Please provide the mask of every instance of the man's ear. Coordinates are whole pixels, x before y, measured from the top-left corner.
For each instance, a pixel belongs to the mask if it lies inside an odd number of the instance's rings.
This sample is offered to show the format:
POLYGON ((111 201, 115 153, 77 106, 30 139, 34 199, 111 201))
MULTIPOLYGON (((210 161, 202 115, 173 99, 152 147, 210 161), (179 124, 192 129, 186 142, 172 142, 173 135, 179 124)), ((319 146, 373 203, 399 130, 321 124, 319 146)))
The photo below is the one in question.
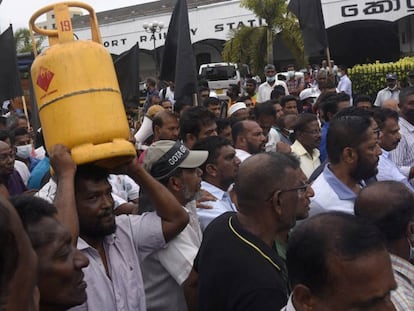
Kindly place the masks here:
POLYGON ((206 174, 211 176, 216 177, 218 173, 218 171, 216 165, 212 164, 207 164, 205 168, 206 174))
POLYGON ((409 241, 414 241, 414 221, 410 221, 407 226, 406 231, 406 236, 411 240, 409 241))
POLYGON ((157 125, 155 125, 154 128, 154 136, 158 136, 160 127, 157 125))
POLYGON ((181 177, 173 176, 169 178, 167 185, 168 185, 168 189, 171 191, 177 192, 181 191, 182 187, 182 182, 180 178, 181 177))
POLYGON ((188 149, 191 149, 194 144, 196 143, 197 139, 198 138, 194 135, 190 133, 187 133, 185 136, 185 144, 188 149))
POLYGON ((246 145, 246 137, 245 139, 244 135, 239 135, 236 139, 235 145, 240 145, 238 146, 245 147, 246 145))
POLYGON ((344 163, 351 164, 356 163, 358 160, 358 155, 355 149, 350 147, 345 147, 342 152, 342 159, 346 162, 344 163))
POLYGON ((312 294, 310 290, 307 286, 301 284, 297 284, 294 288, 292 292, 292 303, 293 303, 296 310, 297 311, 310 311, 317 310, 315 307, 315 298, 312 294))

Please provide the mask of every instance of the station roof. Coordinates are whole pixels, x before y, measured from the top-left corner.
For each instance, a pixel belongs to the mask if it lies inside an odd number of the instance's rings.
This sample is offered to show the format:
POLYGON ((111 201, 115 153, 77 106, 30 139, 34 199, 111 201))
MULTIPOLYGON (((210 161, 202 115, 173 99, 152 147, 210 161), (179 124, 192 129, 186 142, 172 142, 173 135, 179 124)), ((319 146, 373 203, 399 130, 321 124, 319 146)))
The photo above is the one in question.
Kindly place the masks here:
MULTIPOLYGON (((99 25, 103 25, 145 16, 150 16, 165 13, 172 13, 176 2, 176 0, 161 0, 152 2, 105 11, 97 12, 97 16, 99 25)), ((77 16, 72 19, 73 29, 89 26, 89 15, 83 15, 81 16, 77 16)), ((187 0, 187 4, 189 9, 200 6, 222 2, 227 0, 187 0)))

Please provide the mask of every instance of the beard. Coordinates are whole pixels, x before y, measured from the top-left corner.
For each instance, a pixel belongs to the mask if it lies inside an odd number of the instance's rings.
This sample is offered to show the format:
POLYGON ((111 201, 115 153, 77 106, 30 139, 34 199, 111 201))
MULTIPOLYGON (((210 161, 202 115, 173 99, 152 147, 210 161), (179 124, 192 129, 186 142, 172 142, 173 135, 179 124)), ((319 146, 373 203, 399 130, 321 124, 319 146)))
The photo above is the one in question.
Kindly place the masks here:
POLYGON ((95 224, 91 225, 81 225, 80 231, 81 231, 83 235, 95 238, 102 238, 108 235, 113 234, 116 230, 115 215, 113 210, 111 208, 111 211, 107 212, 104 214, 98 216, 96 221, 95 224), (112 220, 105 222, 103 222, 100 220, 108 216, 112 216, 112 220))
POLYGON ((196 200, 202 197, 199 187, 197 190, 191 190, 189 186, 188 188, 188 185, 184 185, 183 190, 183 195, 184 199, 187 203, 193 200, 196 200))
POLYGON ((414 124, 414 110, 409 110, 405 112, 404 117, 410 124, 414 124))
POLYGON ((265 145, 263 144, 259 145, 261 146, 256 146, 253 144, 249 142, 247 142, 247 149, 249 153, 253 155, 256 154, 263 152, 264 152, 264 149, 262 147, 265 145))
POLYGON ((377 167, 378 161, 374 164, 373 164, 366 160, 366 158, 362 157, 360 153, 358 153, 358 161, 356 166, 354 170, 350 173, 352 178, 358 181, 362 180, 366 180, 373 177, 377 175, 378 171, 377 167))

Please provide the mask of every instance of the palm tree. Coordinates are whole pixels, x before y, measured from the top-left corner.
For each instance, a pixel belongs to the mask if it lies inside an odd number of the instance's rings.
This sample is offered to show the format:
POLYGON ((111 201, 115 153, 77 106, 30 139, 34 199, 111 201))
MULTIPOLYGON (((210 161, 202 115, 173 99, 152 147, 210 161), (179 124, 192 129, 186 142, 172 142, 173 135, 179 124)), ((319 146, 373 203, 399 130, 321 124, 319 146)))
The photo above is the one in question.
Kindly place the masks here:
MULTIPOLYGON (((224 60, 230 62, 243 63, 248 64, 252 72, 257 73, 262 72, 264 67, 267 63, 271 63, 266 56, 269 50, 269 46, 267 43, 267 26, 255 27, 249 27, 245 26, 233 31, 231 34, 231 39, 225 43, 222 55, 224 60)), ((300 30, 297 21, 291 16, 287 16, 283 24, 279 29, 278 37, 288 47, 292 54, 298 67, 303 67, 306 63, 304 55, 304 48, 300 30)), ((271 53, 273 54, 273 43, 270 46, 271 53)))
POLYGON ((269 64, 273 64, 273 32, 276 26, 283 24, 283 20, 285 19, 286 11, 286 0, 241 0, 241 6, 245 7, 252 11, 260 18, 265 20, 267 25, 267 61, 269 64))
POLYGON ((292 52, 299 67, 305 65, 304 50, 300 29, 297 20, 291 14, 287 14, 286 4, 285 0, 242 0, 241 5, 251 10, 260 18, 266 20, 267 26, 255 27, 242 27, 232 32, 232 38, 226 42, 223 52, 223 59, 227 61, 238 62, 249 64, 253 72, 261 72, 263 67, 267 63, 273 64, 273 42, 276 33, 292 52))
POLYGON ((232 34, 233 38, 226 42, 222 54, 225 61, 248 64, 252 72, 261 72, 266 62, 265 58, 263 57, 267 52, 266 44, 264 44, 266 41, 267 30, 265 26, 259 27, 246 27, 246 26, 233 31, 232 34))
MULTIPOLYGON (((14 36, 16 47, 17 53, 23 53, 32 52, 33 50, 30 33, 30 30, 26 28, 20 28, 15 31, 14 36)), ((43 36, 38 36, 36 39, 36 46, 37 50, 39 50, 41 45, 45 39, 45 37, 43 36)))

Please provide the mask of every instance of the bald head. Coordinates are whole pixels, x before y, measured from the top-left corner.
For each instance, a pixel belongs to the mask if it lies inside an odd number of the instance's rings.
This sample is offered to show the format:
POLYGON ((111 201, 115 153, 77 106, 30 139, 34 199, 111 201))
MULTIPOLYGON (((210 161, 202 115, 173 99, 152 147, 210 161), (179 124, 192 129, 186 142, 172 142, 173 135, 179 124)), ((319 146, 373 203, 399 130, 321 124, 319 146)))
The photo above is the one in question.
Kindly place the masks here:
MULTIPOLYGON (((298 284, 303 284, 309 288, 311 292, 321 294, 326 293, 331 294, 333 286, 332 277, 332 265, 333 259, 350 262, 362 257, 373 254, 375 255, 379 252, 386 253, 381 234, 377 228, 362 218, 339 212, 331 212, 317 215, 306 220, 295 228, 289 238, 287 250, 287 265, 289 277, 289 281, 292 288, 298 284)), ((334 282, 339 282, 337 278, 334 282)))
POLYGON ((356 216, 367 218, 372 222, 377 225, 384 235, 389 244, 396 240, 401 238, 405 238, 407 226, 414 218, 414 194, 402 183, 394 181, 381 181, 373 184, 363 189, 359 194, 355 202, 354 210, 356 216))
POLYGON ((387 108, 398 112, 399 111, 399 107, 398 106, 399 101, 395 99, 388 99, 384 101, 381 107, 382 109, 387 108))
POLYGON ((166 109, 159 112, 154 116, 152 123, 152 128, 154 135, 154 141, 163 140, 177 140, 178 138, 179 125, 177 116, 171 111, 166 109))
POLYGON ((0 141, 0 151, 3 151, 7 149, 10 149, 10 145, 3 141, 0 141))
POLYGON ((294 156, 290 154, 274 153, 261 153, 250 157, 243 162, 239 168, 238 174, 235 181, 235 191, 237 196, 239 211, 246 211, 260 208, 261 206, 271 194, 281 188, 288 176, 293 173, 293 170, 297 170, 300 165, 299 160, 294 156))

